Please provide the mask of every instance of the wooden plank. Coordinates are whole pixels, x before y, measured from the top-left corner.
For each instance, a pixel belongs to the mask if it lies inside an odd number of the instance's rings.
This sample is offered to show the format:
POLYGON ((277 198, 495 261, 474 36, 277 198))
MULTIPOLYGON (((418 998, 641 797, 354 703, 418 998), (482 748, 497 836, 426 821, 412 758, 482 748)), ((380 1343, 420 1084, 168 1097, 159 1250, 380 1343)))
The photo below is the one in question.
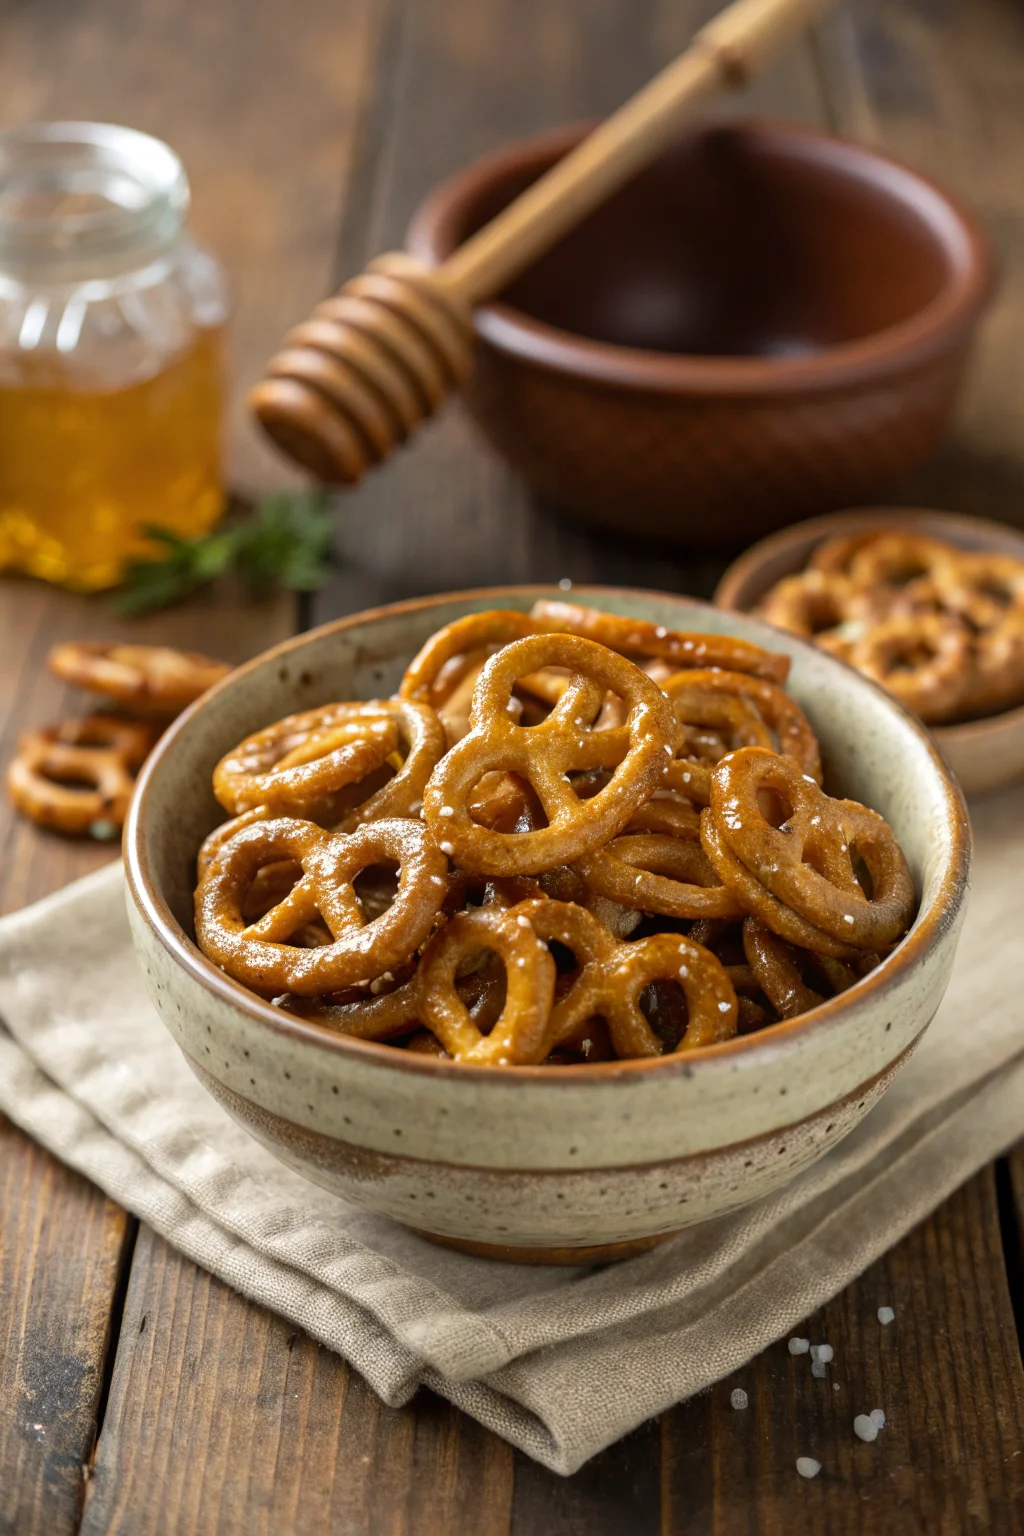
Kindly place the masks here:
POLYGON ((508 1446, 441 1401, 423 1393, 415 1409, 389 1410, 342 1360, 202 1272, 145 1229, 137 1246, 104 1429, 87 1494, 82 1536, 175 1536, 253 1536, 295 1531, 402 1536, 500 1536, 509 1529, 513 1453, 508 1446))
MULTIPOLYGON (((542 0, 433 0, 429 7, 390 1, 391 78, 378 81, 340 249, 337 282, 357 271, 377 252, 400 245, 415 206, 439 179, 501 142, 567 121, 606 114, 681 49, 700 21, 720 7, 712 0, 632 0, 583 0, 554 7, 542 0)), ((336 550, 338 573, 313 606, 317 619, 416 594, 510 581, 574 579, 671 588, 709 595, 723 565, 718 559, 683 562, 624 541, 598 540, 534 502, 454 403, 405 450, 340 501, 336 550)), ((768 110, 820 121, 823 102, 808 48, 800 48, 773 66, 749 93, 724 100, 718 111, 768 110)))
POLYGON ((962 196, 980 216, 994 240, 1001 267, 1001 290, 984 326, 951 437, 931 463, 897 491, 896 501, 974 513, 1024 525, 1024 398, 1019 387, 1019 361, 1024 349, 1024 191, 1018 171, 1024 152, 1024 13, 1004 0, 952 0, 942 4, 855 0, 822 29, 821 61, 834 120, 839 129, 902 158, 962 196))
POLYGON ((59 1165, 0 1116, 0 1501, 0 1531, 6 1536, 54 1536, 76 1530, 84 1492, 83 1467, 92 1446, 101 1394, 111 1307, 134 1226, 122 1211, 76 1175, 59 1165))
POLYGON ((559 1477, 520 1453, 516 1454, 511 1536, 624 1536, 659 1536, 662 1530, 661 1505, 661 1429, 657 1420, 652 1420, 594 1458, 569 1479, 559 1477))
POLYGON ((744 1536, 900 1536, 908 1532, 1008 1533, 1024 1531, 1024 1379, 1003 1259, 993 1170, 987 1168, 841 1295, 793 1332, 835 1348, 826 1380, 813 1379, 808 1356, 791 1356, 782 1341, 745 1368, 665 1417, 664 1531, 695 1536, 721 1531, 744 1536), (888 1417, 876 1442, 865 1445, 853 1435, 853 1417, 879 1407, 888 1417), (820 1460, 823 1470, 814 1481, 801 1480, 794 1467, 798 1455, 820 1460), (737 1386, 747 1390, 751 1405, 743 1412, 730 1408, 730 1393, 737 1386), (882 1305, 893 1307, 897 1321, 883 1328, 876 1317, 882 1305))

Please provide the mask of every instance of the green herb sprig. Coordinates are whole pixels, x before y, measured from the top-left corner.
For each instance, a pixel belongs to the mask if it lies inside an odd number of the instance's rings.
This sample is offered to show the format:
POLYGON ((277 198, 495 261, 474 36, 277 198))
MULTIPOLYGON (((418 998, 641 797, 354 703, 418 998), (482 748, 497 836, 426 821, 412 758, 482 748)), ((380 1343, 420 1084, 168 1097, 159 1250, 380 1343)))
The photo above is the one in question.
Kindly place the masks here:
POLYGON ((165 551, 156 558, 132 561, 126 568, 122 586, 114 600, 115 610, 129 617, 172 605, 225 574, 235 574, 251 594, 258 595, 277 584, 298 592, 315 591, 327 581, 333 518, 325 494, 321 492, 277 493, 260 500, 250 517, 196 538, 183 538, 163 528, 147 526, 143 532, 165 551))

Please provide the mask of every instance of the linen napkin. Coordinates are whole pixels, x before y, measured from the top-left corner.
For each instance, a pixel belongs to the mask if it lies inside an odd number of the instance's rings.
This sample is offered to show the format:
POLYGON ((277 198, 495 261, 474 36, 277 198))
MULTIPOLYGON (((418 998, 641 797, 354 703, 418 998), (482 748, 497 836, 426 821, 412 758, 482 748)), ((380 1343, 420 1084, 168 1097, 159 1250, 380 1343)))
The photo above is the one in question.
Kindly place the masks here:
POLYGON ((736 1369, 834 1295, 981 1166, 1024 1133, 1024 1021, 1012 1001, 1024 994, 1020 872, 1024 858, 1024 787, 983 800, 973 807, 976 853, 974 891, 948 995, 920 1047, 883 1099, 849 1137, 785 1188, 751 1206, 689 1230, 644 1256, 613 1266, 547 1270, 492 1263, 448 1252, 315 1188, 277 1163, 230 1120, 194 1078, 145 997, 129 941, 120 866, 109 868, 0 923, 0 1109, 57 1156, 82 1172, 198 1263, 346 1357, 388 1404, 401 1405, 424 1383, 553 1470, 566 1474, 650 1416, 736 1369))

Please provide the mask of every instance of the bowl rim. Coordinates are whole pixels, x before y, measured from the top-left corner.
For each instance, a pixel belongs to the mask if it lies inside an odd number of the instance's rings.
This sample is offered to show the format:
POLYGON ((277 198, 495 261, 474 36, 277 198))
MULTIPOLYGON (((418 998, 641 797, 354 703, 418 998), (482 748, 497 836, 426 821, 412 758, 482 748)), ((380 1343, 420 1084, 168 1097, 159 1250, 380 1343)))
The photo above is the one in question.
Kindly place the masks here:
MULTIPOLYGON (((741 1056, 755 1058, 761 1052, 788 1043, 811 1030, 827 1028, 850 1002, 891 992, 901 979, 955 924, 969 889, 972 841, 965 798, 939 750, 921 725, 882 689, 832 656, 826 662, 846 670, 874 691, 917 737, 925 748, 944 790, 951 847, 939 892, 927 911, 919 910, 912 930, 880 965, 852 987, 793 1019, 783 1020, 765 1031, 667 1056, 569 1065, 524 1065, 505 1071, 398 1050, 384 1042, 367 1041, 335 1032, 277 1008, 225 974, 204 955, 177 922, 155 880, 145 849, 143 833, 152 781, 169 752, 197 715, 214 706, 219 695, 243 676, 298 653, 312 640, 401 614, 414 613, 453 602, 500 598, 567 595, 552 584, 519 584, 433 594, 360 611, 295 635, 256 655, 215 684, 176 719, 154 747, 137 780, 124 831, 124 865, 128 894, 143 921, 171 958, 203 989, 281 1036, 367 1064, 474 1083, 540 1083, 597 1087, 638 1074, 689 1077, 700 1064, 741 1056)), ((648 589, 582 584, 571 589, 579 596, 598 595, 681 601, 700 611, 714 606, 699 599, 648 589)), ((788 634, 787 642, 818 657, 825 654, 788 634)))
MULTIPOLYGON (((992 244, 981 222, 958 198, 909 165, 844 137, 771 116, 707 121, 689 127, 693 135, 730 131, 774 146, 782 153, 835 168, 848 180, 871 181, 892 199, 912 208, 934 244, 943 248, 953 270, 938 295, 914 314, 880 330, 804 357, 775 359, 720 357, 659 352, 598 341, 544 322, 501 300, 478 306, 473 317, 478 336, 503 353, 542 370, 565 374, 586 382, 636 390, 658 390, 668 394, 739 395, 785 395, 805 391, 840 390, 922 366, 957 345, 996 291, 997 270, 992 244)), ((415 255, 436 266, 456 248, 455 229, 465 203, 493 181, 516 169, 543 169, 582 139, 595 123, 565 125, 509 143, 478 158, 437 185, 418 205, 406 233, 406 247, 415 255)))
MULTIPOLYGON (((797 535, 806 533, 814 544, 837 533, 866 530, 876 523, 881 527, 901 526, 936 538, 942 535, 926 533, 938 521, 950 530, 951 543, 958 532, 966 538, 979 534, 1004 541, 1008 535, 1019 544, 1019 556, 1024 561, 1024 530, 996 520, 963 513, 922 507, 855 507, 827 513, 786 526, 753 543, 731 562, 716 586, 712 600, 714 607, 757 618, 751 608, 740 607, 737 600, 739 591, 775 553, 802 542, 797 535)), ((1024 703, 999 713, 957 723, 929 727, 930 734, 941 743, 954 743, 1005 729, 1024 727, 1024 703)), ((763 619, 768 628, 778 628, 763 619)))

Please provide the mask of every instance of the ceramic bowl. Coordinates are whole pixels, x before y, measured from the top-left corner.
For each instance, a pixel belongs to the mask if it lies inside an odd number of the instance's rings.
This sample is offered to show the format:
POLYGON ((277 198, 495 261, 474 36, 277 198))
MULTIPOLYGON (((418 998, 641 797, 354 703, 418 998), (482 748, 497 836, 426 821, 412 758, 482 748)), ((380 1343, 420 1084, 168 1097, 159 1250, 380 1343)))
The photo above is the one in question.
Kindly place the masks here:
MULTIPOLYGON (((695 127, 556 245, 498 298, 476 310, 477 358, 465 399, 488 437, 538 493, 579 517, 604 528, 694 546, 739 547, 797 518, 877 497, 928 456, 947 425, 976 322, 994 286, 988 237, 961 205, 923 177, 872 150, 802 127, 746 121, 695 127)), ((472 164, 427 196, 408 233, 411 250, 438 263, 582 138, 577 126, 512 145, 472 164)))
POLYGON ((621 1254, 771 1191, 819 1157, 867 1113, 914 1049, 946 989, 969 880, 969 829, 961 796, 929 738, 887 695, 825 654, 749 619, 677 597, 615 589, 580 589, 582 601, 670 626, 739 634, 792 654, 792 689, 820 730, 831 787, 864 799, 889 818, 909 858, 922 898, 914 928, 884 965, 844 995, 762 1034, 665 1059, 503 1070, 469 1067, 344 1037, 286 1014, 243 989, 206 960, 193 943, 191 913, 196 849, 221 816, 208 785, 215 761, 245 734, 289 712, 338 699, 374 697, 394 691, 406 663, 433 630, 467 612, 498 606, 526 608, 548 588, 504 588, 406 602, 339 621, 279 646, 230 675, 180 718, 155 749, 139 781, 125 837, 130 919, 151 999, 197 1075, 229 1112, 288 1165, 353 1202, 446 1241, 500 1257, 567 1262, 621 1254))
MULTIPOLYGON (((804 568, 817 545, 829 537, 883 526, 938 538, 969 551, 1007 554, 1024 561, 1024 533, 1007 525, 974 517, 931 510, 882 507, 831 514, 789 527, 751 547, 729 567, 715 591, 715 605, 737 612, 752 611, 775 582, 804 568)), ((966 795, 982 794, 1024 777, 1024 706, 963 724, 930 727, 966 795)))

